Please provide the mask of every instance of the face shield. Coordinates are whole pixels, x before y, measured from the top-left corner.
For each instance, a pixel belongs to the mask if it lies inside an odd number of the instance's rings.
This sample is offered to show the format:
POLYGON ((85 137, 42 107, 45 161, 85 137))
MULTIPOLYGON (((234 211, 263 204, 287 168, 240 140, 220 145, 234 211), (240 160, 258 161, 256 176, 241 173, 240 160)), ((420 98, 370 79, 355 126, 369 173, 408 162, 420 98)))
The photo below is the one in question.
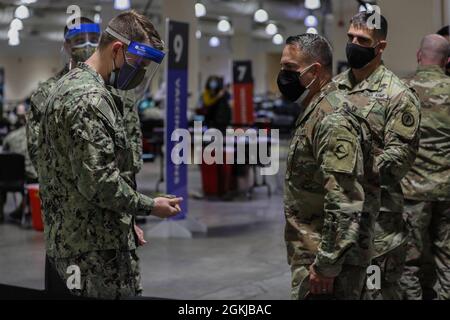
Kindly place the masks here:
POLYGON ((65 40, 71 50, 70 54, 72 59, 76 62, 84 62, 93 54, 97 47, 99 42, 100 34, 100 25, 93 23, 91 24, 81 24, 78 28, 74 28, 70 29, 65 35, 65 40))
POLYGON ((118 69, 113 65, 114 69, 110 78, 109 84, 120 90, 138 90, 140 93, 145 92, 149 85, 158 68, 164 59, 165 53, 147 44, 136 42, 130 40, 108 27, 105 31, 106 32, 118 40, 124 43, 128 48, 123 49, 124 63, 122 67, 118 69))

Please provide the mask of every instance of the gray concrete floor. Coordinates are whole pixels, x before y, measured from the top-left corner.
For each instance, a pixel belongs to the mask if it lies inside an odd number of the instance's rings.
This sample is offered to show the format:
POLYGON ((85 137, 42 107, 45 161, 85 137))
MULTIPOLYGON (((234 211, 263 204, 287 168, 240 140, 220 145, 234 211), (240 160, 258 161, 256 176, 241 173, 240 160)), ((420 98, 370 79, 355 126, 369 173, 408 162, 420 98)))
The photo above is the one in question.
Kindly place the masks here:
MULTIPOLYGON (((207 234, 194 234, 193 239, 146 239, 150 242, 137 250, 141 260, 142 283, 144 288, 144 295, 181 299, 289 299, 290 283, 290 274, 286 259, 286 253, 283 238, 284 219, 282 207, 282 183, 284 172, 283 165, 278 176, 268 177, 274 193, 269 199, 264 188, 258 189, 252 200, 243 199, 227 202, 189 198, 189 215, 208 227, 207 234)), ((0 228, 0 283, 44 289, 44 241, 42 233, 26 229, 10 224, 2 224, 0 228)), ((139 188, 143 193, 153 192, 158 171, 158 162, 145 165, 138 179, 139 188)), ((189 166, 189 188, 191 194, 196 194, 201 191, 199 166, 189 166)), ((155 218, 148 218, 146 223, 141 226, 147 234, 159 221, 155 218)), ((7 212, 13 205, 10 196, 6 208, 7 212)))

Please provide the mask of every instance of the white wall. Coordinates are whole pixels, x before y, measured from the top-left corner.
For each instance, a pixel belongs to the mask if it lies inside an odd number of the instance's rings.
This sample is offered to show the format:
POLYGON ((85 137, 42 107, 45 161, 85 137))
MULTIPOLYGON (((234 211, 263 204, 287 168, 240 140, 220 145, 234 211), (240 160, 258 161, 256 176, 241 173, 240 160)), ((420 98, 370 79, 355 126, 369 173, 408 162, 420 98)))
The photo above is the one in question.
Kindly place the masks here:
POLYGON ((5 96, 6 102, 13 101, 22 100, 26 98, 36 89, 39 82, 47 79, 57 72, 62 64, 59 62, 61 61, 60 56, 53 56, 49 57, 45 56, 32 57, 32 58, 20 55, 16 56, 4 56, 0 55, 0 67, 3 67, 5 71, 5 96))

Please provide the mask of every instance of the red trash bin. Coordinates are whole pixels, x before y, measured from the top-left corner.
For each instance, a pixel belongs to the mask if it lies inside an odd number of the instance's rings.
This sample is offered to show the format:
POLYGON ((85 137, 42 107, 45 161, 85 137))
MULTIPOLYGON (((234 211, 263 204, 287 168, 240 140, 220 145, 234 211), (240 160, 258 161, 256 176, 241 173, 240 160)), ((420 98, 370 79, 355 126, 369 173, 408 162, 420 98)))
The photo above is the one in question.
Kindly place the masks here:
POLYGON ((31 213, 32 221, 32 226, 35 230, 39 231, 43 231, 44 229, 42 218, 41 209, 41 204, 39 196, 39 185, 37 184, 31 184, 26 186, 28 193, 31 213))

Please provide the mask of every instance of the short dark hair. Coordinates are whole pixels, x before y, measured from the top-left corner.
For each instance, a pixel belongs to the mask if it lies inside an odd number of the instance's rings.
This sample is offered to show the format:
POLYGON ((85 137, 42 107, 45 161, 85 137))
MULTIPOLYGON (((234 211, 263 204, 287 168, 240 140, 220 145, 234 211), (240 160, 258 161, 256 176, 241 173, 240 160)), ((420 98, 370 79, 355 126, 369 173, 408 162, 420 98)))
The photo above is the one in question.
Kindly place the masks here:
MULTIPOLYGON (((114 18, 107 24, 110 28, 132 41, 140 42, 144 42, 148 41, 153 47, 160 50, 164 49, 163 43, 159 34, 149 19, 145 16, 140 14, 133 10, 125 11, 114 18)), ((101 50, 108 46, 108 45, 113 42, 118 40, 111 35, 103 30, 99 44, 99 50, 101 50)))
MULTIPOLYGON (((80 17, 80 23, 83 24, 89 24, 94 23, 94 21, 86 17, 80 17)), ((66 25, 64 29, 64 36, 66 35, 69 30, 69 28, 67 24, 66 25)), ((75 19, 74 19, 70 21, 70 22, 72 26, 75 22, 75 19)))
POLYGON ((387 38, 388 30, 388 23, 386 19, 383 15, 380 14, 380 28, 369 29, 367 22, 373 15, 376 12, 372 11, 362 11, 353 16, 350 21, 351 25, 355 26, 356 27, 368 29, 373 31, 376 37, 384 40, 387 38))
POLYGON ((320 63, 327 71, 331 72, 333 64, 332 48, 328 40, 322 36, 316 34, 312 34, 306 33, 302 34, 288 37, 286 41, 286 45, 296 45, 301 49, 303 53, 307 55, 310 61, 316 61, 320 63))
POLYGON ((443 36, 449 36, 449 25, 442 27, 438 32, 437 30, 437 34, 443 36))

